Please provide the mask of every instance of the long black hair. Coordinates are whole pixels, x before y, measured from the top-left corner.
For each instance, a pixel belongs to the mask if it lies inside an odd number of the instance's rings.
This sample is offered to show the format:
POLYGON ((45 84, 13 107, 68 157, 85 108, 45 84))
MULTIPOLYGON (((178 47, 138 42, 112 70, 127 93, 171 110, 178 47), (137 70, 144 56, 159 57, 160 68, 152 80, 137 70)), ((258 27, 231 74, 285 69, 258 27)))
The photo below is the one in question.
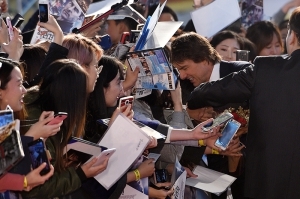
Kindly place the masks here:
POLYGON ((99 66, 103 66, 101 72, 98 77, 94 90, 90 95, 88 100, 87 117, 86 125, 85 130, 87 139, 95 136, 95 132, 103 133, 103 128, 99 127, 99 125, 96 121, 100 119, 110 118, 111 116, 109 109, 106 104, 105 99, 104 88, 108 88, 112 80, 116 77, 119 72, 120 74, 120 78, 123 79, 122 63, 115 58, 110 56, 102 56, 98 64, 99 66))

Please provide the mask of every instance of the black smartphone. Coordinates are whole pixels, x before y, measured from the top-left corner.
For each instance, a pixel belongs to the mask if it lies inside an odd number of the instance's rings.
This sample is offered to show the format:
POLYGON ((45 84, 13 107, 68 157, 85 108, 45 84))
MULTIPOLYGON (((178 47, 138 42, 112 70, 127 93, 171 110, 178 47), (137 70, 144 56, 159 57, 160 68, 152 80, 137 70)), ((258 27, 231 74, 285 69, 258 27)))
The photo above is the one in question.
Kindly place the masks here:
POLYGON ((48 2, 45 0, 39 0, 39 16, 40 22, 47 22, 48 20, 49 13, 48 2))
POLYGON ((154 175, 155 173, 154 178, 154 180, 155 184, 159 183, 163 183, 168 181, 168 174, 166 169, 156 169, 154 175))
POLYGON ((24 20, 23 16, 18 13, 17 13, 13 19, 11 21, 13 27, 19 28, 24 21, 24 20))
POLYGON ((46 148, 44 142, 45 141, 41 138, 39 139, 38 139, 29 143, 28 142, 28 147, 30 155, 32 166, 33 170, 34 169, 38 167, 43 163, 45 162, 46 163, 46 167, 39 173, 42 175, 43 175, 47 174, 50 170, 50 165, 49 160, 47 156, 46 148))
POLYGON ((249 55, 250 51, 244 50, 237 50, 236 53, 236 61, 249 61, 249 55))

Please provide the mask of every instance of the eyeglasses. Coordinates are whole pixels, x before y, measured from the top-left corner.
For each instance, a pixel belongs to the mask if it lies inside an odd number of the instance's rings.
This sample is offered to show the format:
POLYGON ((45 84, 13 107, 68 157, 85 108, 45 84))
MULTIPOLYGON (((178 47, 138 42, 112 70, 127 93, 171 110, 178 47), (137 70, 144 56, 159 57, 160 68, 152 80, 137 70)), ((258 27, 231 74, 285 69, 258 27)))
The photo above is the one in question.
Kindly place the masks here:
POLYGON ((99 65, 95 65, 97 74, 98 76, 100 74, 103 68, 103 65, 97 66, 99 65))

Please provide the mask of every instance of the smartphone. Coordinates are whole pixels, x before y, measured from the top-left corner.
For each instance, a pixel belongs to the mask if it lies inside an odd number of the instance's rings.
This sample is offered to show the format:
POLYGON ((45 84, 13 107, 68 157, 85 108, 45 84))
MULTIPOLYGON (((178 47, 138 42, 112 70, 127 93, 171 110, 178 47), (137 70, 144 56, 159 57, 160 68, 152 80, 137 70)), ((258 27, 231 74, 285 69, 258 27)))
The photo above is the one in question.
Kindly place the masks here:
POLYGON ((249 61, 249 55, 250 51, 244 50, 237 50, 236 53, 236 61, 249 61))
POLYGON ((39 0, 39 16, 40 22, 44 22, 44 23, 48 21, 49 15, 49 10, 48 1, 46 0, 39 0))
POLYGON ((28 147, 30 155, 32 166, 33 170, 34 169, 38 167, 43 163, 45 162, 46 163, 46 167, 39 173, 42 175, 43 175, 47 174, 50 170, 50 165, 49 160, 47 156, 46 148, 44 142, 45 141, 41 138, 39 139, 38 139, 29 143, 28 142, 28 147))
POLYGON ((66 119, 68 114, 64 112, 60 112, 57 114, 55 114, 53 119, 49 122, 46 124, 49 125, 58 124, 59 123, 65 119, 66 119))
POLYGON ((112 44, 110 36, 108 34, 104 35, 101 37, 101 41, 97 44, 101 46, 103 50, 109 50, 107 49, 111 48, 112 44))
POLYGON ((231 113, 227 112, 222 112, 224 113, 221 113, 218 117, 213 120, 213 122, 206 125, 202 127, 203 131, 207 132, 214 128, 215 127, 216 127, 226 122, 232 118, 233 118, 233 115, 231 113))
POLYGON ((130 105, 129 104, 133 105, 133 103, 134 97, 132 96, 128 96, 120 98, 119 103, 119 107, 126 106, 130 105))
POLYGON ((159 183, 163 183, 168 181, 168 174, 166 169, 156 169, 154 175, 154 180, 155 184, 159 183))
POLYGON ((24 19, 19 13, 15 15, 15 16, 11 21, 13 27, 19 28, 24 21, 24 19))
POLYGON ((228 146, 230 142, 238 130, 240 128, 241 124, 235 120, 232 119, 227 122, 223 130, 222 131, 222 136, 217 139, 215 143, 215 145, 223 150, 225 150, 228 146))
POLYGON ((13 39, 14 35, 13 28, 10 17, 6 17, 6 23, 8 27, 8 32, 10 41, 13 39))
POLYGON ((97 166, 103 163, 107 156, 109 158, 115 153, 116 149, 117 148, 111 148, 103 151, 99 154, 97 162, 94 164, 93 165, 93 166, 97 166))

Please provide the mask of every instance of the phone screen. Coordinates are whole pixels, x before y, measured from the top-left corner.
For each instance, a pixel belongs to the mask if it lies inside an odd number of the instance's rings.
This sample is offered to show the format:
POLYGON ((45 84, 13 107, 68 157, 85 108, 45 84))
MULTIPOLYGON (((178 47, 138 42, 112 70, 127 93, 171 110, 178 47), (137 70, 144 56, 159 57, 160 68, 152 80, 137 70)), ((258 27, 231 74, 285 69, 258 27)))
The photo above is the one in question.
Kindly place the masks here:
POLYGON ((42 139, 38 139, 28 144, 29 151, 31 159, 33 169, 37 168, 38 167, 43 163, 45 162, 47 163, 46 167, 42 170, 40 174, 43 175, 47 174, 50 170, 50 168, 48 158, 45 149, 44 143, 42 139))
POLYGON ((221 147, 222 149, 226 149, 234 135, 236 133, 240 126, 240 123, 234 120, 229 120, 231 121, 228 121, 222 132, 222 136, 217 139, 216 141, 216 145, 221 147))
POLYGON ((48 20, 48 13, 49 15, 48 10, 48 4, 39 4, 39 14, 40 22, 47 22, 48 20))

